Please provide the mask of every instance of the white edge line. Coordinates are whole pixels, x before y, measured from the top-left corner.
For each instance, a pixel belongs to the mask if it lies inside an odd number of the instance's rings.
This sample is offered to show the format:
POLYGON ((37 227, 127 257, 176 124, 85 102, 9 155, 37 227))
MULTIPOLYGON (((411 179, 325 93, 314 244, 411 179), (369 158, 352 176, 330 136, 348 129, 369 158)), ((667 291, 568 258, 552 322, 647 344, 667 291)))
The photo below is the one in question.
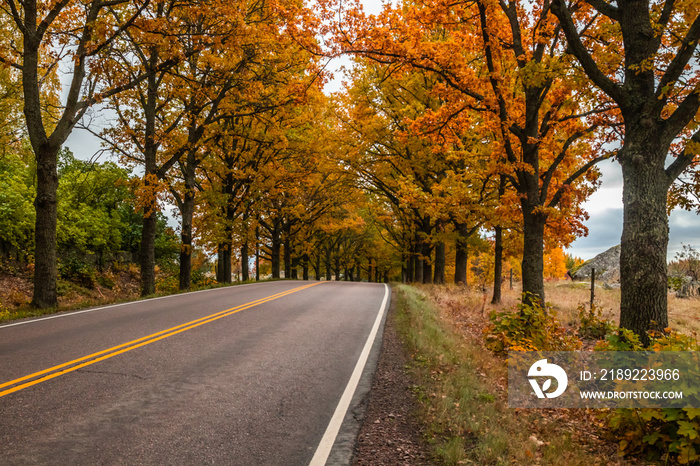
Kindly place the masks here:
POLYGON ((0 325, 0 329, 43 321, 59 318, 72 316, 80 314, 136 304, 145 302, 172 298, 186 295, 226 289, 254 285, 258 285, 262 283, 276 283, 274 282, 260 282, 256 283, 247 283, 238 285, 213 288, 182 293, 178 293, 170 295, 144 299, 94 308, 76 311, 67 311, 41 318, 34 318, 4 325, 0 325))
POLYGON ((332 449, 346 413, 348 409, 358 385, 384 314, 389 295, 389 287, 384 283, 385 293, 380 309, 373 326, 351 376, 325 432, 309 465, 310 466, 324 466, 332 449))

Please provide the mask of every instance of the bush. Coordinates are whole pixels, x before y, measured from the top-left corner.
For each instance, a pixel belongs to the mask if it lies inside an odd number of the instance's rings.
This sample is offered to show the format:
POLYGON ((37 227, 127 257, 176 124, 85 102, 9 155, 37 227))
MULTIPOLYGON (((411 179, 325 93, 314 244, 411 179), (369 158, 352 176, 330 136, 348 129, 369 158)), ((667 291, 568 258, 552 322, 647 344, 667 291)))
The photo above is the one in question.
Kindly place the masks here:
POLYGON ((74 255, 72 255, 61 260, 59 266, 59 271, 61 278, 91 289, 95 287, 95 271, 85 262, 74 255))
POLYGON ((668 279, 668 288, 676 292, 680 290, 683 286, 690 282, 690 278, 684 275, 673 275, 669 274, 668 279))
POLYGON ((193 270, 191 276, 191 281, 193 286, 197 288, 203 288, 217 284, 217 281, 212 277, 207 277, 203 271, 199 270, 193 270))
MULTIPOLYGON (((608 425, 620 440, 619 447, 621 454, 643 454, 651 459, 677 462, 681 464, 697 463, 700 459, 700 408, 648 408, 644 409, 616 409, 607 416, 608 425)), ((700 346, 696 339, 690 336, 670 331, 664 334, 657 332, 650 332, 650 348, 643 347, 638 336, 629 330, 618 328, 603 341, 596 346, 596 350, 611 351, 700 351, 700 346)), ((684 395, 698 392, 700 387, 690 387, 683 385, 684 395)))
POLYGON ((577 309, 579 314, 579 333, 582 337, 600 339, 613 331, 616 327, 612 322, 607 320, 602 317, 602 308, 594 304, 592 305, 590 310, 586 310, 585 304, 580 304, 577 309))
POLYGON ((114 280, 114 277, 112 273, 108 274, 101 275, 96 278, 97 284, 98 284, 103 287, 109 289, 113 289, 116 284, 114 280))
POLYGON ((509 350, 532 351, 538 350, 553 351, 568 351, 575 350, 581 347, 581 341, 573 335, 569 335, 557 319, 557 313, 547 304, 544 309, 536 302, 532 305, 521 302, 514 310, 509 312, 491 313, 490 319, 492 323, 485 330, 486 347, 494 352, 499 353, 509 350))
POLYGON ((174 275, 170 275, 160 278, 160 277, 156 279, 156 290, 163 293, 170 294, 177 293, 179 289, 179 277, 174 275))

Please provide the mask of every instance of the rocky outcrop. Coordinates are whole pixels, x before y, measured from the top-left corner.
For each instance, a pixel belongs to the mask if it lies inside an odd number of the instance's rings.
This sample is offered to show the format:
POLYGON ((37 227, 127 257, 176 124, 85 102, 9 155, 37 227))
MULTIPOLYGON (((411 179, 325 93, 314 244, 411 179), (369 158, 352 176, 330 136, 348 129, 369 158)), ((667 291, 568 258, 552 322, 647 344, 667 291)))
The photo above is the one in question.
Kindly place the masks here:
POLYGON ((619 283, 620 277, 620 245, 617 245, 596 256, 579 267, 568 271, 574 281, 581 280, 590 280, 591 274, 591 270, 595 269, 596 282, 605 283, 619 283))
POLYGON ((689 298, 693 297, 695 298, 700 297, 700 282, 696 281, 689 281, 680 287, 676 293, 677 298, 689 298))

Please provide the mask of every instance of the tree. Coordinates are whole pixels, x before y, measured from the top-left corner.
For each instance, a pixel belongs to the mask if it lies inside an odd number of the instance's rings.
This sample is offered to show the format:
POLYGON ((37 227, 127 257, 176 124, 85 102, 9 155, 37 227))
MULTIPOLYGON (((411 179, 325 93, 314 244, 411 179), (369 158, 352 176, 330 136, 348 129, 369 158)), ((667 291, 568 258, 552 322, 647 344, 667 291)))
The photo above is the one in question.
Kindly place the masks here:
POLYGON ((138 191, 140 206, 144 214, 140 255, 141 269, 141 295, 149 295, 155 291, 155 241, 158 204, 157 200, 161 191, 170 189, 182 216, 182 245, 179 289, 189 289, 191 276, 192 220, 194 209, 196 171, 203 155, 200 143, 210 126, 223 116, 221 109, 222 102, 233 88, 253 75, 242 76, 239 72, 258 56, 255 52, 239 54, 239 49, 227 46, 246 19, 246 14, 212 1, 193 4, 172 1, 155 4, 146 10, 149 19, 160 26, 159 34, 154 35, 140 29, 128 30, 122 39, 111 46, 117 64, 106 77, 110 84, 143 75, 148 77, 115 99, 110 99, 110 107, 116 112, 118 124, 103 131, 101 136, 113 151, 129 162, 144 165, 143 181, 138 191), (171 170, 176 164, 180 170, 181 184, 179 191, 170 180, 171 170))
POLYGON ((592 190, 588 183, 595 182, 598 172, 590 170, 596 163, 608 157, 607 153, 597 154, 587 143, 599 123, 595 121, 585 121, 585 114, 592 115, 606 108, 591 108, 586 95, 574 90, 582 83, 566 71, 566 57, 559 45, 560 33, 553 24, 549 2, 536 3, 531 13, 519 10, 514 2, 502 2, 495 6, 483 1, 477 4, 490 86, 497 103, 491 109, 497 115, 504 149, 502 162, 508 165, 508 171, 504 173, 520 197, 524 243, 522 264, 523 290, 527 300, 531 296, 544 301, 543 270, 545 225, 557 215, 575 219, 580 212, 578 205, 592 190), (503 34, 497 30, 499 14, 507 23, 510 34, 505 33, 512 45, 505 48, 499 46, 503 34), (504 60, 506 55, 517 74, 513 75, 496 59, 504 60), (524 30, 534 23, 532 34, 526 34, 524 30), (517 99, 507 99, 514 91, 517 99))
POLYGON ((440 98, 435 91, 440 86, 439 77, 403 66, 384 65, 365 59, 357 61, 361 66, 353 74, 353 86, 349 89, 346 114, 340 116, 348 136, 346 163, 356 170, 364 186, 385 197, 393 205, 392 209, 402 220, 410 234, 404 235, 406 280, 419 282, 444 281, 446 228, 453 221, 467 222, 466 216, 477 217, 485 208, 485 197, 490 196, 490 191, 484 187, 492 178, 484 173, 485 166, 479 166, 488 150, 475 136, 476 131, 448 123, 438 128, 420 125, 422 120, 432 117, 440 106, 440 98), (434 249, 435 261, 430 261, 434 249))
POLYGON ((21 72, 22 91, 24 100, 23 111, 29 139, 36 159, 37 191, 34 203, 36 212, 35 231, 35 265, 33 306, 41 308, 55 307, 57 303, 57 264, 56 257, 57 193, 58 185, 57 162, 58 153, 75 126, 90 106, 107 96, 115 95, 134 82, 126 82, 111 88, 98 89, 97 80, 102 52, 136 20, 148 3, 130 2, 125 0, 80 2, 69 0, 47 3, 31 0, 25 1, 3 0, 0 9, 14 23, 10 33, 5 36, 0 61, 21 72), (55 74, 59 65, 67 67, 71 79, 64 102, 60 104, 55 99, 59 85, 55 74), (53 87, 53 93, 46 93, 46 87, 53 87))
POLYGON ((662 330, 668 326, 666 257, 668 240, 667 197, 670 186, 697 157, 700 141, 697 116, 700 105, 700 70, 697 66, 697 53, 700 36, 700 14, 694 2, 676 1, 627 0, 609 3, 603 0, 588 0, 568 4, 563 0, 553 0, 552 7, 566 36, 568 47, 592 82, 618 106, 623 129, 617 159, 622 168, 624 213, 620 263, 621 285, 620 326, 637 332, 644 343, 648 343, 647 330, 662 330), (669 151, 676 159, 666 166, 669 151))
POLYGON ((7 262, 15 260, 21 263, 26 263, 29 254, 34 253, 33 242, 35 218, 35 213, 32 204, 35 194, 35 182, 33 162, 33 155, 27 143, 19 143, 3 145, 3 152, 0 158, 0 177, 2 181, 0 185, 0 259, 7 262))
POLYGON ((88 253, 96 256, 98 265, 102 266, 108 260, 113 260, 115 255, 121 248, 121 233, 127 226, 123 213, 123 206, 132 201, 127 184, 129 170, 119 167, 113 162, 96 163, 77 160, 69 150, 63 149, 59 154, 58 173, 59 177, 57 231, 57 245, 60 258, 78 254, 84 258, 88 253))

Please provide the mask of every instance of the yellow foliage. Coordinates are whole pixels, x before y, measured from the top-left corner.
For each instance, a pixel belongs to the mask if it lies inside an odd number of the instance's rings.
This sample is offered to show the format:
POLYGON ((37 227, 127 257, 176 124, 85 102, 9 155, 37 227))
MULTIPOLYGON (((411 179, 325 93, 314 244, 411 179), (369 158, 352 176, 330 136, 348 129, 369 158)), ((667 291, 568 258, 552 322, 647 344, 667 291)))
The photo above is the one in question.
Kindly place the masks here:
POLYGON ((565 278, 567 272, 566 259, 562 248, 558 247, 553 249, 547 253, 545 253, 544 260, 544 278, 565 278))

